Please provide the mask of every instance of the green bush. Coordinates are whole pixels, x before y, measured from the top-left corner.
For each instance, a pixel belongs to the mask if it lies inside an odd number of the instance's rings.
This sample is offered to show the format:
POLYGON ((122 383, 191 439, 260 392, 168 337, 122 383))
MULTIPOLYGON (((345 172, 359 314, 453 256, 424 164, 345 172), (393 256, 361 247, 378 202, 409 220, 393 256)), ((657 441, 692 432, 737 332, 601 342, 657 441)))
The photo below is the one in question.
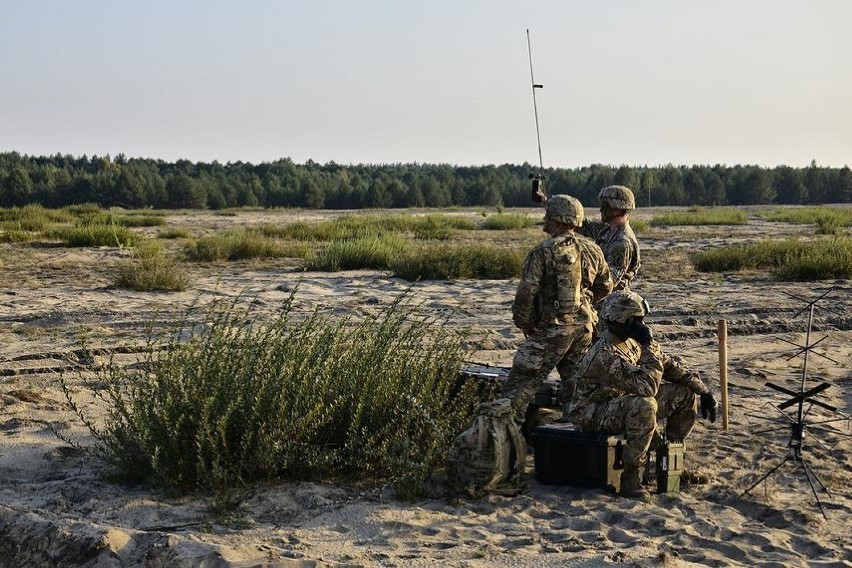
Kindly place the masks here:
POLYGON ((392 482, 402 496, 416 496, 428 474, 445 461, 446 451, 454 436, 467 425, 475 405, 475 386, 472 381, 459 388, 458 372, 463 360, 463 336, 440 321, 424 315, 405 298, 400 298, 379 313, 362 321, 329 319, 318 312, 305 316, 294 309, 292 295, 273 322, 263 323, 252 314, 250 300, 215 306, 200 313, 187 313, 165 336, 152 336, 141 362, 130 369, 111 360, 94 377, 107 410, 104 422, 95 424, 77 407, 63 377, 62 383, 69 404, 93 433, 97 451, 123 478, 148 482, 178 492, 210 490, 226 498, 246 483, 287 479, 349 479, 392 482))
POLYGON ((717 272, 753 269, 771 269, 774 279, 800 281, 827 279, 852 278, 852 238, 837 237, 806 241, 793 239, 781 240, 766 240, 751 244, 734 246, 692 253, 691 260, 696 270, 707 272, 717 272))
POLYGON ((748 223, 748 216, 744 211, 737 209, 724 207, 707 209, 696 207, 684 212, 679 211, 666 213, 659 215, 655 215, 650 222, 650 226, 700 225, 740 225, 748 223))
POLYGON ((287 256, 288 251, 273 239, 245 230, 234 230, 202 238, 195 242, 187 244, 184 251, 188 258, 199 261, 238 260, 261 258, 278 258, 287 256))
POLYGON ((536 221, 525 214, 513 213, 497 213, 486 217, 482 223, 481 228, 485 230, 506 230, 521 229, 534 226, 536 221))
POLYGON ((422 280, 482 279, 504 279, 518 277, 526 252, 525 250, 481 244, 477 245, 460 245, 434 244, 415 247, 396 257, 390 267, 395 276, 411 281, 422 280))
POLYGON ((45 232, 47 237, 64 241, 65 245, 71 247, 110 246, 120 247, 131 246, 137 242, 138 236, 127 228, 114 224, 110 225, 95 224, 89 225, 69 227, 57 226, 45 232))
POLYGON ((189 283, 189 279, 182 267, 166 254, 162 246, 155 241, 142 241, 136 248, 130 258, 119 262, 112 272, 112 286, 116 288, 124 288, 139 291, 181 291, 186 289, 189 283))
POLYGON ((389 267, 392 261, 411 245, 401 236, 393 234, 386 234, 345 240, 334 241, 318 252, 308 257, 305 269, 313 271, 332 271, 363 269, 385 269, 389 267))

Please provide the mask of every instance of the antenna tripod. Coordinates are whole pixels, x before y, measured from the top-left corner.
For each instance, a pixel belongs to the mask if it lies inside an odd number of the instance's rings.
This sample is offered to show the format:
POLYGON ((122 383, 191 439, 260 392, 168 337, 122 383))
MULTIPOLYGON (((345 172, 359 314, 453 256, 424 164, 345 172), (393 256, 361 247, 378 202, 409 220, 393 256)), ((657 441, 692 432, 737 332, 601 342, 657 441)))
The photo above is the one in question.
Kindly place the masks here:
MULTIPOLYGON (((816 395, 828 389, 831 385, 825 381, 805 391, 809 354, 812 353, 837 364, 835 360, 814 350, 827 336, 811 344, 811 339, 816 303, 838 288, 833 287, 824 293, 810 301, 785 292, 787 296, 805 302, 806 306, 790 319, 794 319, 808 310, 808 320, 805 344, 801 345, 782 339, 798 349, 788 360, 803 354, 804 360, 801 375, 801 385, 798 393, 767 381, 766 386, 792 397, 778 405, 770 403, 782 416, 781 423, 789 426, 790 434, 787 446, 788 452, 785 457, 740 494, 740 498, 747 494, 759 484, 781 468, 786 463, 792 460, 801 466, 822 515, 827 519, 816 485, 825 493, 831 497, 831 494, 802 454, 804 440, 807 428, 841 434, 823 425, 850 419, 850 417, 835 407, 815 399, 816 395), (842 417, 808 424, 806 420, 810 411, 815 406, 842 417), (796 406, 795 416, 791 416, 784 410, 796 406)), ((825 444, 814 438, 817 443, 825 449, 825 444)))
POLYGON ((543 190, 544 171, 541 148, 539 122, 536 99, 536 89, 542 89, 544 84, 539 84, 535 82, 533 71, 533 64, 531 52, 531 46, 529 29, 526 30, 527 37, 531 84, 534 109, 536 132, 538 147, 539 165, 539 169, 538 173, 530 173, 529 176, 532 182, 531 189, 531 198, 534 203, 542 203, 546 200, 546 196, 543 190))

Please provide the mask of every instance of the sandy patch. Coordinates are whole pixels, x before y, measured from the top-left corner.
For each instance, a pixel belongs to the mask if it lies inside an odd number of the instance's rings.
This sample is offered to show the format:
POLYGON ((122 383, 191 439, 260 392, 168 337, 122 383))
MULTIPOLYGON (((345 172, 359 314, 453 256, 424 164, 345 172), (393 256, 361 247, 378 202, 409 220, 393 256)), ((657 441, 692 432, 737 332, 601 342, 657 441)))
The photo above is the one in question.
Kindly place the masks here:
MULTIPOLYGON (((530 457, 528 491, 522 495, 450 503, 441 499, 399 502, 386 489, 291 483, 257 488, 235 525, 215 525, 201 497, 172 498, 146 489, 114 485, 104 480, 100 466, 60 442, 46 427, 45 421, 86 443, 86 434, 65 407, 57 383, 58 373, 94 366, 111 350, 131 362, 149 323, 180 312, 192 303, 250 293, 260 311, 271 313, 298 287, 297 308, 308 311, 317 307, 339 314, 377 310, 409 287, 429 312, 451 315, 452 325, 473 329, 471 362, 509 366, 520 336, 512 324, 509 309, 516 281, 404 282, 379 272, 311 273, 277 263, 239 263, 194 266, 192 289, 172 295, 109 290, 104 268, 126 252, 113 249, 76 250, 0 244, 0 554, 0 565, 179 566, 356 566, 543 566, 625 564, 636 566, 761 565, 765 566, 850 565, 852 545, 847 524, 852 517, 852 444, 848 437, 814 428, 805 439, 805 457, 830 493, 819 492, 827 518, 822 516, 803 472, 791 461, 745 496, 739 494, 787 455, 788 430, 774 406, 787 398, 764 386, 767 381, 798 391, 802 361, 787 341, 804 342, 805 316, 791 317, 804 306, 785 294, 809 298, 833 283, 846 287, 820 306, 815 318, 815 340, 825 336, 823 352, 838 363, 812 356, 808 386, 824 381, 832 385, 819 399, 852 413, 852 296, 849 282, 776 283, 759 276, 722 276, 683 271, 676 281, 645 273, 636 286, 655 310, 651 319, 667 351, 680 354, 714 384, 718 378, 717 323, 722 317, 729 323, 730 431, 700 421, 690 441, 689 461, 712 475, 712 485, 654 497, 650 504, 626 500, 598 491, 540 485, 533 477, 530 457), (80 334, 86 338, 88 350, 80 349, 80 334)), ((656 229, 640 240, 649 256, 675 249, 757 239, 768 228, 750 225, 742 228, 656 229)), ((201 213, 168 217, 168 224, 218 230, 226 226, 286 221, 282 212, 256 212, 224 217, 201 213)), ((815 422, 830 416, 815 407, 809 417, 815 422)), ((796 233, 802 227, 775 225, 772 230, 796 233)), ((834 425, 848 435, 848 423, 834 425)), ((303 212, 305 219, 322 214, 303 212)))

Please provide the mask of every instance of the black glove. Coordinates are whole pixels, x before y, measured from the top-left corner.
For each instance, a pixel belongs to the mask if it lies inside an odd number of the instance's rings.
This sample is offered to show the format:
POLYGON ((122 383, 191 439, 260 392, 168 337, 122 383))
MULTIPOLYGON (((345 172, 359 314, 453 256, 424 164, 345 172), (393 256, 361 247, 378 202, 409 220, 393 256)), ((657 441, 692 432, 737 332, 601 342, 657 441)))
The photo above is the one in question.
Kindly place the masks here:
POLYGON ((700 403, 701 415, 703 419, 708 419, 711 423, 715 422, 717 414, 717 402, 712 394, 708 392, 700 395, 700 403))
POLYGON ((649 345, 653 338, 653 334, 651 328, 647 325, 640 321, 633 320, 625 326, 629 337, 637 341, 641 345, 649 345))

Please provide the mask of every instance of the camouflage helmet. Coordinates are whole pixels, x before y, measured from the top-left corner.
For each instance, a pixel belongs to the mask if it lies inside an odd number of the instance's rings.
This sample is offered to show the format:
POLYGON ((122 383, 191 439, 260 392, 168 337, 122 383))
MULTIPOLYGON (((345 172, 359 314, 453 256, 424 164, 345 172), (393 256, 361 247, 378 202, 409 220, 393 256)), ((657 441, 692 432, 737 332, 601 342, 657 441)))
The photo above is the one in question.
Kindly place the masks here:
POLYGON ((609 206, 610 208, 631 211, 635 209, 635 199, 633 193, 628 187, 620 185, 611 185, 602 189, 599 194, 599 200, 601 204, 609 206))
POLYGON ((636 293, 631 291, 620 290, 614 292, 605 299, 601 310, 600 315, 605 321, 610 322, 626 323, 630 318, 637 317, 642 317, 648 314, 650 310, 646 300, 636 293))
POLYGON ((579 200, 569 195, 561 194, 550 196, 545 203, 545 211, 547 215, 564 224, 574 227, 581 227, 584 219, 584 212, 583 207, 579 200))

